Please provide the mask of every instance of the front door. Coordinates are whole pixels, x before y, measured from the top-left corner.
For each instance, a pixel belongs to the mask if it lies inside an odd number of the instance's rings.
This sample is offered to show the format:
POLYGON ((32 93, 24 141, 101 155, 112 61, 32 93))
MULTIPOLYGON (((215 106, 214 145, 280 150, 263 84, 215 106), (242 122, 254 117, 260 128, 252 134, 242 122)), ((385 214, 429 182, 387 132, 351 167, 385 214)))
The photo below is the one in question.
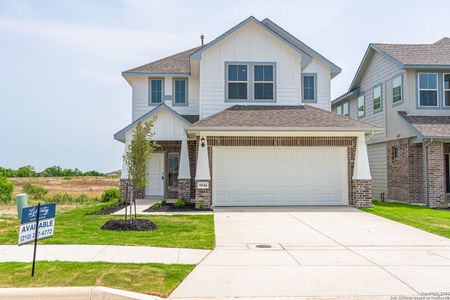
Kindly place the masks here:
POLYGON ((148 182, 147 186, 145 190, 145 196, 164 196, 164 153, 153 153, 150 160, 148 161, 147 168, 147 172, 148 182))

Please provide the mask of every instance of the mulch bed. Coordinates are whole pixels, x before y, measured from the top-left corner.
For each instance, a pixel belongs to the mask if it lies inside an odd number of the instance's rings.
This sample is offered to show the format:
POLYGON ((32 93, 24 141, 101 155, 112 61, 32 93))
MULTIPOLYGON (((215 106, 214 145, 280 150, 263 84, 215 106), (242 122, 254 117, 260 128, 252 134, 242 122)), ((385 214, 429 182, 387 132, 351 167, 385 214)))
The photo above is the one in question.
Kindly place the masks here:
POLYGON ((163 206, 155 207, 153 206, 148 208, 143 211, 146 212, 190 212, 207 211, 211 211, 213 210, 208 208, 202 209, 196 209, 194 203, 186 203, 185 207, 181 208, 179 208, 175 207, 173 203, 167 203, 163 206))
POLYGON ((139 219, 127 220, 122 219, 118 220, 110 220, 101 227, 102 230, 106 230, 127 231, 153 231, 158 229, 157 225, 150 221, 150 220, 143 219, 139 219))
POLYGON ((87 215, 108 215, 116 212, 126 207, 126 204, 122 203, 116 206, 109 208, 87 213, 87 215))

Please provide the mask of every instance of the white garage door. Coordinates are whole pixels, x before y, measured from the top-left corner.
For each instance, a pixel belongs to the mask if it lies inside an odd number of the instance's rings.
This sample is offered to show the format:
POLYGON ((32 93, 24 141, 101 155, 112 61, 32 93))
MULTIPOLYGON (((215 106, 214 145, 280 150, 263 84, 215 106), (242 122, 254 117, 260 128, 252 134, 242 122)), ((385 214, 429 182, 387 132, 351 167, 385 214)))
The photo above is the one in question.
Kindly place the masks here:
POLYGON ((256 206, 297 205, 348 205, 347 169, 347 149, 343 147, 309 147, 305 148, 293 147, 213 147, 213 206, 256 206))

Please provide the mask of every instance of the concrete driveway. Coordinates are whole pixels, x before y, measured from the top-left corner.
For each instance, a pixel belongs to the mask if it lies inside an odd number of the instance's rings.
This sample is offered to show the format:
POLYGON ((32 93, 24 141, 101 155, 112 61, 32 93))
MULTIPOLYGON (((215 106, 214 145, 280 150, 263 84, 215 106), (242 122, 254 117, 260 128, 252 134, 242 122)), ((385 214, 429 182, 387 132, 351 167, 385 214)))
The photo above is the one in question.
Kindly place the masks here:
POLYGON ((450 240, 404 225, 348 207, 286 207, 282 208, 223 208, 215 210, 216 248, 205 258, 171 295, 172 298, 251 297, 261 297, 344 296, 360 296, 388 298, 392 295, 417 295, 421 293, 440 292, 450 296, 450 240))

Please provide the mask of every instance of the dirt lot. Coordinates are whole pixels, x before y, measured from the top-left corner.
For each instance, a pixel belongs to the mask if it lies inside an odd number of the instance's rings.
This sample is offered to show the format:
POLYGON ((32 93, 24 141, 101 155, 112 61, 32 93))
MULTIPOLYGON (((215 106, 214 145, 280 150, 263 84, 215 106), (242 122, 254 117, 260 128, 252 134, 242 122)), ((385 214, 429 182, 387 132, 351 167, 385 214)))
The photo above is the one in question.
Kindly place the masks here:
POLYGON ((49 191, 49 195, 57 193, 69 193, 73 195, 78 195, 84 193, 90 196, 100 196, 104 190, 111 188, 119 188, 119 177, 39 177, 35 178, 8 178, 15 186, 13 194, 14 195, 22 193, 22 187, 25 183, 30 182, 33 184, 41 185, 49 191))

